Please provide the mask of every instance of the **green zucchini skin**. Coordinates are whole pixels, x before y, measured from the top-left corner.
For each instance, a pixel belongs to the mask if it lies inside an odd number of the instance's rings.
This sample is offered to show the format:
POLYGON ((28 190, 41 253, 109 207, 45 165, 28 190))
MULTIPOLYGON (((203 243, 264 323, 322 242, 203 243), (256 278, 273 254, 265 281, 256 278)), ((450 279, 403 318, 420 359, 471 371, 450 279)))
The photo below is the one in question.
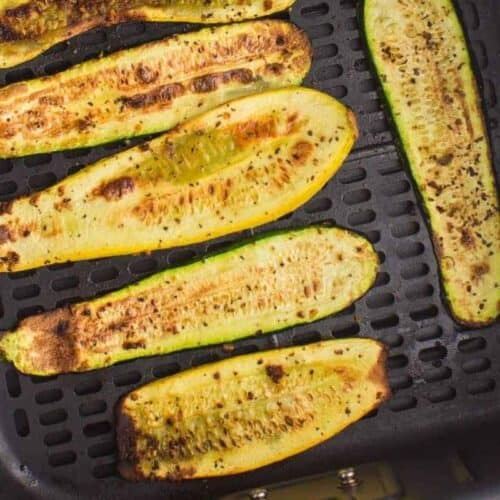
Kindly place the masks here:
POLYGON ((91 146, 127 138, 165 131, 186 120, 231 100, 271 89, 301 84, 311 65, 311 47, 305 34, 292 24, 275 20, 243 23, 204 29, 163 39, 82 63, 55 75, 12 84, 0 89, 0 157, 14 157, 91 146))
POLYGON ((340 339, 244 355, 205 365, 150 383, 126 395, 117 406, 117 439, 119 459, 118 470, 126 480, 180 480, 242 473, 290 457, 330 438, 381 404, 390 394, 385 367, 386 349, 384 345, 371 339, 340 339))
POLYGON ((268 332, 319 319, 347 307, 365 293, 373 284, 378 269, 378 257, 371 244, 362 237, 345 230, 315 226, 304 229, 277 233, 186 266, 167 270, 126 288, 97 299, 24 319, 15 331, 5 333, 0 339, 0 352, 23 373, 47 375, 96 369, 129 359, 167 353, 184 349, 231 341, 259 333, 268 332))
POLYGON ((0 0, 0 69, 16 65, 35 57, 53 45, 93 28, 134 21, 167 22, 183 22, 208 24, 234 22, 266 16, 290 7, 294 0, 200 0, 129 0, 125 1, 95 0, 50 1, 44 0, 0 0))
POLYGON ((427 216, 441 275, 444 295, 454 319, 465 326, 484 327, 497 319, 500 311, 500 219, 498 195, 485 122, 478 90, 463 30, 452 2, 448 0, 425 0, 412 2, 392 0, 364 0, 363 21, 367 44, 412 174, 427 216))

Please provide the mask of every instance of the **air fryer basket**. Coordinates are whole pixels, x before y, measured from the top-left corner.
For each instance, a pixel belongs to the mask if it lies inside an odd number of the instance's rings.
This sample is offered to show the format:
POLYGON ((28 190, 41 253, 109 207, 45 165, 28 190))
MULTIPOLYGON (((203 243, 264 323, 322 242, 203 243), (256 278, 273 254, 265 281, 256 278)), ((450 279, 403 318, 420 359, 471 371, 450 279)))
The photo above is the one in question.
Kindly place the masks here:
MULTIPOLYGON (((316 323, 237 342, 231 353, 218 346, 124 363, 107 369, 83 374, 43 378, 21 376, 10 364, 0 362, 0 476, 1 498, 44 499, 209 498, 233 491, 292 478, 378 457, 385 451, 408 444, 471 431, 500 417, 500 334, 498 324, 479 330, 464 330, 449 318, 441 297, 437 268, 429 235, 408 174, 398 154, 382 108, 381 95, 367 57, 359 25, 357 0, 298 0, 289 18, 308 33, 314 48, 313 68, 305 84, 335 95, 355 110, 362 133, 355 149, 338 174, 310 202, 292 214, 266 226, 199 245, 140 255, 54 266, 15 274, 0 274, 0 331, 12 328, 18 320, 32 314, 105 293, 170 266, 177 265, 238 240, 276 228, 296 227, 326 220, 365 234, 375 245, 382 263, 375 287, 363 299, 341 313, 316 323), (301 455, 248 474, 214 480, 177 483, 130 484, 117 477, 113 407, 121 395, 146 382, 193 366, 239 354, 331 338, 360 335, 382 339, 390 347, 389 374, 394 397, 378 410, 333 439, 301 455)), ((58 45, 41 57, 13 69, 0 71, 1 85, 56 72, 80 61, 196 27, 187 25, 134 23, 93 31, 58 45)), ((457 2, 473 54, 487 117, 495 165, 500 165, 500 36, 500 11, 496 0, 461 0, 457 2)), ((0 161, 0 201, 43 188, 99 158, 113 153, 127 146, 123 143, 95 148, 0 161)))

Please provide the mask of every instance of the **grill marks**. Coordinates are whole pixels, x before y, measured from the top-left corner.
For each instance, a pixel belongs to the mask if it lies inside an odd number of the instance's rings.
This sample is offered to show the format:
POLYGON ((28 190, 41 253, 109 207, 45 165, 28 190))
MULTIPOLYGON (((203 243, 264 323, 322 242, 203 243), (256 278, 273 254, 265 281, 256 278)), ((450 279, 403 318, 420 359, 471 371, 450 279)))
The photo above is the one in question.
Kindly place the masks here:
POLYGON ((133 192, 135 187, 134 180, 128 176, 124 176, 106 183, 99 188, 94 191, 94 195, 104 197, 108 201, 115 201, 120 199, 127 194, 133 192))
POLYGON ((138 109, 150 107, 160 103, 163 105, 169 105, 175 99, 185 94, 186 90, 185 86, 181 83, 174 83, 161 86, 144 94, 138 94, 128 97, 121 97, 116 100, 124 106, 133 109, 138 109))

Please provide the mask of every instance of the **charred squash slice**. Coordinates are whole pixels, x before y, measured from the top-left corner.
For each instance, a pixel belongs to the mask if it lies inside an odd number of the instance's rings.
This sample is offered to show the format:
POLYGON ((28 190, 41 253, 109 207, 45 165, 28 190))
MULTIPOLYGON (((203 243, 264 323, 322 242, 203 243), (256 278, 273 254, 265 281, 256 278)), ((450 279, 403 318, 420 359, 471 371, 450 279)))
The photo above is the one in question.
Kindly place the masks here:
POLYGON ((196 368, 154 382, 135 390, 122 399, 117 409, 117 438, 119 454, 119 471, 124 478, 132 480, 151 479, 166 479, 177 480, 227 475, 249 471, 294 455, 330 438, 381 404, 390 394, 385 369, 385 348, 378 342, 368 339, 345 339, 328 341, 236 357, 196 368))
POLYGON ((311 49, 306 36, 292 24, 280 21, 257 21, 213 28, 176 36, 112 54, 103 58, 89 61, 52 76, 16 83, 0 89, 0 157, 18 156, 90 146, 120 139, 168 130, 177 124, 227 101, 267 89, 300 84, 309 69, 311 61, 311 49))
POLYGON ((51 188, 34 195, 0 205, 0 271, 17 271, 49 264, 145 251, 194 243, 256 226, 275 219, 295 209, 318 192, 337 170, 352 147, 357 133, 353 113, 332 97, 310 89, 293 88, 267 92, 229 103, 181 125, 174 130, 152 141, 110 157, 82 170, 51 188))
POLYGON ((167 270, 124 289, 91 301, 31 317, 21 322, 17 330, 4 334, 0 341, 0 352, 23 373, 46 375, 96 369, 129 359, 230 341, 259 333, 279 330, 296 324, 314 321, 347 307, 366 292, 374 282, 379 258, 370 243, 360 236, 338 228, 312 227, 305 229, 278 233, 186 266, 167 270))
POLYGON ((42 0, 0 0, 0 69, 16 65, 35 57, 53 45, 92 28, 103 27, 129 21, 212 23, 227 23, 266 16, 290 7, 294 0, 192 0, 188 2, 180 0, 129 0, 125 1, 93 0, 52 1, 42 0))
POLYGON ((369 48, 380 79, 414 179, 430 221, 430 227, 443 282, 444 292, 455 320, 466 325, 481 326, 493 322, 499 314, 500 300, 500 218, 498 197, 488 141, 488 135, 483 117, 480 100, 462 28, 451 0, 429 0, 411 1, 389 0, 364 0, 364 25, 369 48))

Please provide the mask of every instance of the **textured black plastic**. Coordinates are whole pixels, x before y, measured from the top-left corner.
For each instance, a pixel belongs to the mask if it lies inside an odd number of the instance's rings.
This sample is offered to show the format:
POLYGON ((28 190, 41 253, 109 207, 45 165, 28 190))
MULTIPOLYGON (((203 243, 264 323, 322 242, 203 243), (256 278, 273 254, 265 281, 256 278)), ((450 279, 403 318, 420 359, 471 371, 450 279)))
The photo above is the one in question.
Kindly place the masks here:
MULTIPOLYGON (((375 286, 368 295, 344 312, 311 325, 294 328, 276 334, 241 340, 230 354, 218 346, 124 363, 102 371, 44 379, 19 375, 10 365, 0 362, 0 467, 4 476, 0 484, 0 498, 44 499, 209 498, 228 492, 292 478, 382 456, 403 445, 472 432, 477 428, 500 417, 500 336, 498 324, 481 330, 464 330, 453 323, 442 302, 436 264, 428 233, 407 172, 398 155, 381 106, 382 99, 364 48, 355 0, 299 0, 291 12, 290 19, 308 32, 314 48, 314 63, 307 84, 332 94, 351 106, 358 116, 361 135, 357 147, 336 177, 311 201, 291 215, 261 228, 192 247, 60 266, 13 274, 0 274, 0 329, 11 329, 22 317, 113 290, 163 268, 178 264, 235 241, 267 230, 330 221, 363 233, 374 243, 383 261, 375 286), (223 479, 178 483, 128 484, 116 475, 113 407, 120 396, 142 383, 203 363, 243 353, 335 337, 369 336, 384 340, 391 347, 388 365, 394 396, 386 405, 337 437, 301 455, 248 474, 223 479)), ((59 45, 32 62, 0 72, 0 85, 55 72, 97 55, 194 28, 190 26, 135 23, 91 32, 59 45)), ((500 39, 498 33, 500 14, 496 0, 459 0, 458 5, 476 63, 492 143, 495 166, 500 165, 500 39)), ((0 201, 43 188, 90 162, 123 148, 121 144, 0 162, 0 201)))

